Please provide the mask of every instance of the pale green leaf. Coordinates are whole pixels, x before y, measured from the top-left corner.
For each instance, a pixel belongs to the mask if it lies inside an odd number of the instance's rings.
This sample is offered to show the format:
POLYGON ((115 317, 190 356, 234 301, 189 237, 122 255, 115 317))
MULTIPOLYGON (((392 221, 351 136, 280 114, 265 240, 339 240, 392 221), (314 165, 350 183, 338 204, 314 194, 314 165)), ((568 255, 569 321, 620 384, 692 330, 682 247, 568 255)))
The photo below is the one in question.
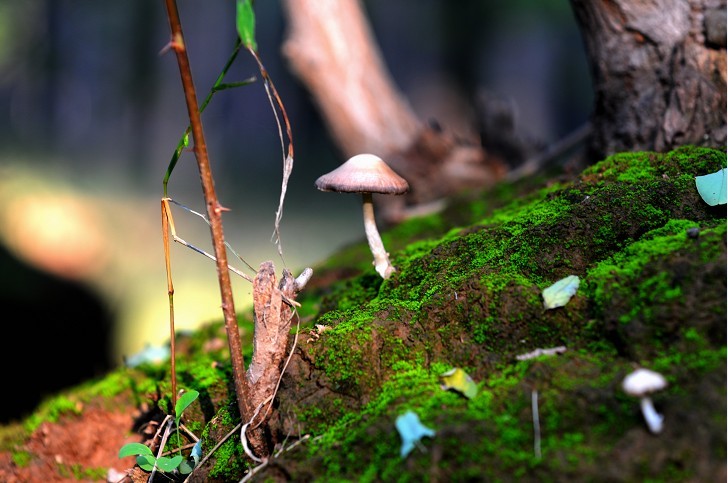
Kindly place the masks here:
POLYGON ((720 204, 726 204, 727 200, 726 177, 727 169, 724 168, 716 172, 706 175, 695 177, 696 187, 701 197, 708 205, 713 206, 720 204))
POLYGON ((577 292, 580 282, 578 277, 574 275, 570 275, 558 281, 542 291, 543 301, 545 309, 552 309, 566 305, 574 294, 577 292))

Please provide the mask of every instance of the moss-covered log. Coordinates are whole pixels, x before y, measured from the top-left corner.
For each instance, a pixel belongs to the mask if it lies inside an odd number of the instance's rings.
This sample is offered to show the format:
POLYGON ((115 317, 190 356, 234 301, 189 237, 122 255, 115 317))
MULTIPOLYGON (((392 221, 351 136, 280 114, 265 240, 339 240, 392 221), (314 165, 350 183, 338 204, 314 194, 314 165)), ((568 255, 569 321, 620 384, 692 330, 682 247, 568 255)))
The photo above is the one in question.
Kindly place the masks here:
MULTIPOLYGON (((318 268, 299 300, 303 328, 277 394, 272 428, 283 445, 251 481, 715 481, 726 477, 726 205, 708 206, 696 191, 695 177, 726 167, 726 153, 715 149, 686 147, 664 154, 649 152, 617 154, 587 169, 578 176, 533 187, 503 186, 489 193, 464 195, 441 213, 408 221, 382 234, 398 272, 385 281, 375 273, 365 241, 344 249, 318 268), (638 400, 621 391, 622 378, 638 365, 661 372, 669 386, 651 398, 665 421, 661 434, 652 434, 643 421, 638 400), (435 433, 402 459, 395 418, 410 409, 435 433), (568 275, 579 276, 579 289, 564 307, 545 310, 541 290, 568 275), (472 399, 443 388, 440 375, 457 366, 474 379, 479 391, 472 399), (518 357, 536 350, 563 347, 556 356, 518 357)), ((240 422, 225 349, 213 341, 224 334, 222 323, 208 326, 177 345, 187 353, 178 366, 180 385, 202 394, 185 414, 185 421, 202 436, 205 456, 225 440, 195 472, 190 481, 240 481, 255 464, 246 460, 235 425, 240 422)), ((151 366, 115 372, 115 387, 135 389, 136 398, 164 406, 169 388, 165 368, 151 366), (137 385, 123 382, 134 375, 137 385)), ((241 329, 249 347, 251 314, 241 314, 241 329)), ((136 482, 148 476, 136 468, 136 482)))

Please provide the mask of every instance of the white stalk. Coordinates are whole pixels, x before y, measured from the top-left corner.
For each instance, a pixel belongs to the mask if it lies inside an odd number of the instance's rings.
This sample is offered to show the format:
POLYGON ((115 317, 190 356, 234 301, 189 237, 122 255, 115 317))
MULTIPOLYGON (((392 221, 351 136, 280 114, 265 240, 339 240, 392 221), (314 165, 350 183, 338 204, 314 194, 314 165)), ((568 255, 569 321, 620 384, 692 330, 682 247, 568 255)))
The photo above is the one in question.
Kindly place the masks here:
POLYGON ((370 249, 374 258, 374 265, 376 270, 384 279, 388 279, 396 269, 391 265, 388 254, 385 249, 376 225, 373 206, 372 193, 363 193, 363 212, 364 224, 366 235, 370 249))
POLYGON ((642 413, 649 429, 652 433, 656 434, 661 432, 663 425, 663 421, 664 417, 656 411, 650 397, 643 396, 640 401, 640 405, 642 413))

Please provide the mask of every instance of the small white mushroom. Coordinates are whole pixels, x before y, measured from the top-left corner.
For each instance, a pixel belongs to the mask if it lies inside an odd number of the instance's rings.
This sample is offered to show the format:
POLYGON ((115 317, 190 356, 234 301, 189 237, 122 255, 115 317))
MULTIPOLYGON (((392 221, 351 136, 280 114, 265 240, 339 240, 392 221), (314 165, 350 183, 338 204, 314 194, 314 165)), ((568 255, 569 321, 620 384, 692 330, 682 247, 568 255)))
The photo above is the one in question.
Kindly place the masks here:
POLYGON ((663 421, 664 417, 656 411, 652 402, 650 395, 655 392, 664 389, 667 385, 666 379, 660 374, 654 371, 643 368, 639 368, 625 377, 622 383, 623 390, 629 395, 640 398, 640 407, 644 418, 650 431, 655 434, 660 433, 663 427, 663 421))
POLYGON ((376 225, 372 193, 399 195, 406 193, 409 189, 407 181, 396 173, 380 158, 372 154, 359 154, 351 158, 334 170, 321 176, 316 180, 315 185, 320 191, 327 191, 351 193, 361 193, 363 200, 363 212, 365 231, 369 246, 374 258, 374 265, 377 272, 385 279, 389 278, 395 269, 390 262, 388 254, 385 249, 376 225))

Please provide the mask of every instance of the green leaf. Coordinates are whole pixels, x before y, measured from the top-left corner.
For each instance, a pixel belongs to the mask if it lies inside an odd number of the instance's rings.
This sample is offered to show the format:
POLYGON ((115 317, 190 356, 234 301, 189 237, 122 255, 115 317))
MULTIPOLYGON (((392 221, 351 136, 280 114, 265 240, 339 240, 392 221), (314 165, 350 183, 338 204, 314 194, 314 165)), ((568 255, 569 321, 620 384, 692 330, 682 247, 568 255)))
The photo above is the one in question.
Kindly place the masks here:
POLYGON ((156 462, 156 458, 152 455, 139 455, 136 460, 139 467, 148 472, 153 470, 156 462))
POLYGON ((727 200, 726 181, 726 175, 727 169, 724 168, 716 172, 702 176, 696 176, 695 179, 697 189, 701 197, 708 205, 713 206, 720 204, 726 204, 727 200))
POLYGON ((173 471, 182 463, 183 459, 182 455, 178 455, 172 458, 166 457, 162 457, 158 458, 157 463, 158 468, 165 472, 169 472, 173 471))
POLYGON ((175 405, 176 422, 178 426, 182 415, 185 409, 196 400, 199 395, 198 391, 190 390, 192 391, 185 392, 177 401, 175 405))
POLYGON ((435 437, 435 431, 425 426, 421 423, 417 414, 412 411, 408 411, 396 418, 395 426, 399 433, 402 440, 402 444, 400 452, 400 456, 404 458, 409 454, 416 444, 419 444, 420 439, 424 436, 435 437))
POLYGON ((187 475, 191 473, 194 469, 195 465, 188 459, 188 460, 183 461, 180 465, 178 470, 180 474, 185 475, 187 475))
POLYGON ((121 447, 119 454, 119 458, 123 458, 128 456, 139 455, 153 455, 151 449, 147 446, 141 443, 128 443, 121 447))
POLYGON ((255 40, 255 16, 252 5, 252 0, 237 0, 236 13, 236 27, 242 43, 247 48, 257 51, 257 46, 255 40))
POLYGON ((558 281, 549 287, 543 290, 542 293, 545 309, 552 309, 566 305, 574 294, 577 292, 579 285, 579 278, 573 274, 558 281))
POLYGON ((447 390, 452 389, 462 394, 469 399, 473 398, 477 395, 478 391, 477 385, 469 375, 462 368, 453 368, 453 369, 442 374, 440 374, 440 378, 444 381, 440 388, 447 390))

